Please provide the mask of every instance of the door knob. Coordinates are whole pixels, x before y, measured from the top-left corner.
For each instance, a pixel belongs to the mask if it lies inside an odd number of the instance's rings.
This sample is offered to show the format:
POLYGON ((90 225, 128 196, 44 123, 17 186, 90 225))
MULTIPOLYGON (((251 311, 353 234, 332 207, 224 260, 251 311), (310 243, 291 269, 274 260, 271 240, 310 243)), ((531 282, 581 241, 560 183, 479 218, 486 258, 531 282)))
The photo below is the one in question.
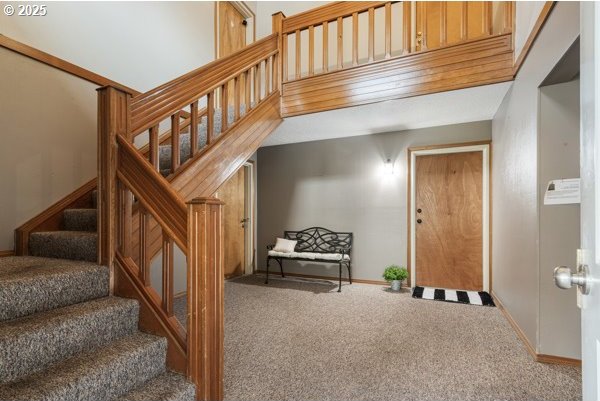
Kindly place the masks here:
POLYGON ((554 269, 554 273, 553 275, 556 286, 562 289, 568 289, 575 285, 579 286, 581 293, 585 295, 589 293, 589 273, 587 265, 580 265, 574 274, 569 267, 563 266, 559 266, 554 269))

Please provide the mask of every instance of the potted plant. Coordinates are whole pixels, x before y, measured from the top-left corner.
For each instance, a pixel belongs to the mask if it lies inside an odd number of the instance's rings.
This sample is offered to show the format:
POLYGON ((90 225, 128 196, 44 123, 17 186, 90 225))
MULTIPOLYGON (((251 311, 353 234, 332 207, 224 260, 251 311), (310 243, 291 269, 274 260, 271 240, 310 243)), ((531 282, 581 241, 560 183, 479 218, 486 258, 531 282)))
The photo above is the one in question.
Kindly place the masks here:
POLYGON ((402 281, 404 281, 408 277, 408 273, 407 268, 395 265, 390 265, 384 270, 383 277, 385 280, 391 283, 391 291, 400 291, 402 281))

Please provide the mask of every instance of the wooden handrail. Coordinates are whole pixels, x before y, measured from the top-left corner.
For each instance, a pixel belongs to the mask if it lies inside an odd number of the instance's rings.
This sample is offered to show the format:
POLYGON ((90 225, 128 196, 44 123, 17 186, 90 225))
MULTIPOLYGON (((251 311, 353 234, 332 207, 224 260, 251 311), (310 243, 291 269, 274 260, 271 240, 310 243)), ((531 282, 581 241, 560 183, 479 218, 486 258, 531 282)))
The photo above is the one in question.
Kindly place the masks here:
POLYGON ((273 34, 231 55, 213 62, 157 88, 133 98, 131 112, 131 133, 136 134, 146 130, 162 121, 177 111, 188 106, 194 101, 220 87, 238 75, 256 65, 257 61, 268 58, 278 52, 277 34, 273 34))
POLYGON ((183 252, 187 252, 187 208, 183 199, 171 187, 168 182, 141 157, 137 149, 124 138, 118 134, 117 139, 119 147, 119 161, 117 173, 119 180, 123 181, 145 208, 157 221, 161 226, 176 242, 183 252))

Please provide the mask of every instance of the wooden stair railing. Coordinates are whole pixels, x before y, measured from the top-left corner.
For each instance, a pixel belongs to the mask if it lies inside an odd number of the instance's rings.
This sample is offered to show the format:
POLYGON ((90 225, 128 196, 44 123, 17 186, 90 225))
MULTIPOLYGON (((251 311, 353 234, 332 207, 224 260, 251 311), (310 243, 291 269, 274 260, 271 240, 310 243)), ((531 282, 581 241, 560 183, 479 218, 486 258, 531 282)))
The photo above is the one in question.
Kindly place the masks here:
POLYGON ((197 399, 218 401, 223 395, 223 329, 222 202, 212 196, 216 190, 258 147, 262 141, 281 121, 279 109, 280 67, 280 35, 275 33, 229 56, 216 61, 143 94, 133 94, 120 87, 99 88, 98 197, 99 232, 98 249, 100 263, 111 266, 115 270, 113 290, 116 295, 138 297, 152 319, 141 319, 146 329, 166 336, 169 341, 167 360, 170 367, 186 374, 197 385, 197 399), (187 276, 187 321, 181 323, 174 314, 174 255, 177 248, 185 255, 187 276), (158 253, 162 253, 162 283, 159 290, 152 286, 151 264, 158 253), (180 158, 181 134, 190 134, 191 157, 184 164, 180 158), (159 146, 171 144, 169 172, 161 171, 159 146), (206 141, 199 141, 199 127, 206 128, 206 141), (166 125, 169 129, 160 136, 159 130, 166 125))

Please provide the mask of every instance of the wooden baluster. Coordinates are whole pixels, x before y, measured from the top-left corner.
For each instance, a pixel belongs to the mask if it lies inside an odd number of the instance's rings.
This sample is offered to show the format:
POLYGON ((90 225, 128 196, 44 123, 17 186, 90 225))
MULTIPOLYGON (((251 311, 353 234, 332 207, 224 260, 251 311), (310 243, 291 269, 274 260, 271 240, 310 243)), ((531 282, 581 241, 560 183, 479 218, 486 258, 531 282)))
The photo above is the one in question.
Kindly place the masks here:
POLYGON ((149 216, 148 214, 141 204, 138 210, 139 226, 139 269, 140 267, 139 275, 140 279, 145 286, 149 286, 151 282, 150 279, 150 267, 148 257, 147 249, 148 227, 148 222, 149 216))
POLYGON ((296 50, 295 57, 296 57, 295 62, 295 79, 300 79, 301 77, 301 35, 300 30, 296 30, 295 33, 295 39, 296 43, 295 46, 296 50))
POLYGON ((190 119, 190 139, 191 155, 192 157, 196 155, 198 151, 198 123, 199 125, 198 117, 199 119, 198 112, 198 101, 196 101, 191 104, 190 108, 191 112, 190 119))
POLYGON ((329 51, 328 46, 329 42, 328 23, 329 22, 325 21, 322 26, 323 42, 323 53, 322 57, 323 61, 322 66, 322 72, 324 73, 328 71, 328 66, 329 62, 328 61, 329 51))
POLYGON ((132 221, 132 209, 133 197, 130 191, 121 183, 119 183, 119 242, 121 246, 121 254, 125 257, 131 257, 132 221))
POLYGON ((244 72, 245 78, 245 101, 246 113, 248 113, 251 109, 251 77, 250 70, 248 70, 244 72))
POLYGON ((357 66, 358 64, 358 27, 359 29, 358 22, 358 13, 356 12, 352 14, 352 62, 353 66, 357 66))
POLYGON ((214 133, 214 104, 215 92, 213 91, 207 94, 207 127, 206 142, 206 146, 209 146, 211 144, 214 133))
POLYGON ((220 134, 226 131, 228 127, 228 92, 229 82, 227 82, 221 86, 221 129, 220 134))
POLYGON ((171 116, 171 173, 174 173, 180 165, 180 112, 177 112, 171 116))
POLYGON ((159 125, 151 127, 149 131, 149 163, 153 166, 155 170, 159 171, 160 166, 159 165, 159 125))
POLYGON ((283 82, 287 82, 289 80, 288 61, 288 39, 287 34, 283 34, 282 37, 282 78, 283 82))
POLYGON ((314 75, 314 26, 312 25, 310 26, 309 27, 309 48, 308 53, 309 57, 308 66, 308 75, 310 76, 314 75))
POLYGON ((271 93, 271 69, 272 67, 271 62, 271 58, 268 59, 264 61, 265 65, 265 97, 271 93))
POLYGON ((369 8, 368 11, 368 61, 370 62, 374 61, 374 28, 375 24, 374 13, 374 8, 369 8))
POLYGON ((411 27, 412 22, 411 13, 411 1, 403 1, 403 28, 402 26, 403 33, 403 54, 407 54, 411 52, 411 27))
POLYGON ((198 198, 188 203, 188 214, 187 235, 188 251, 187 260, 188 330, 187 334, 188 376, 196 385, 196 400, 223 400, 223 379, 224 375, 223 364, 224 302, 223 238, 222 215, 223 202, 215 198, 198 198))
POLYGON ((234 124, 238 119, 239 121, 240 113, 240 90, 241 84, 240 82, 241 76, 238 76, 234 78, 234 124))
POLYGON ((280 55, 276 53, 273 57, 273 64, 272 68, 273 74, 272 80, 273 82, 273 91, 276 90, 280 90, 279 71, 279 63, 280 55))
POLYGON ((385 57, 386 59, 391 57, 391 3, 387 2, 385 5, 385 57))
POLYGON ((174 248, 173 244, 173 240, 169 237, 167 232, 163 230, 162 257, 162 307, 168 317, 173 316, 173 264, 174 260, 173 253, 174 248))
POLYGON ((98 263, 112 268, 114 259, 117 236, 116 230, 117 182, 116 178, 118 154, 116 135, 129 136, 131 95, 119 89, 108 86, 98 89, 98 212, 98 263))
POLYGON ((445 46, 447 43, 447 31, 448 27, 447 18, 447 4, 445 1, 441 1, 443 2, 440 2, 440 46, 445 46))
POLYGON ((337 21, 337 68, 342 70, 343 66, 343 18, 338 16, 337 21))
POLYGON ((260 63, 255 66, 255 79, 254 84, 255 100, 255 104, 258 104, 261 100, 262 91, 261 84, 261 67, 262 63, 260 63))

